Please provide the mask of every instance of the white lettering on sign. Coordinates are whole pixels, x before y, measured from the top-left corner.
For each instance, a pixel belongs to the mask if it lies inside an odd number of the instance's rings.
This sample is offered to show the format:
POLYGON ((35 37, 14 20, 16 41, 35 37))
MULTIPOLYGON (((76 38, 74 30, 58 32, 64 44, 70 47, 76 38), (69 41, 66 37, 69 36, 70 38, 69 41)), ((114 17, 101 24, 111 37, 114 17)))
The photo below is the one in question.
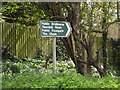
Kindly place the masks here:
POLYGON ((54 27, 52 26, 42 26, 42 28, 49 28, 50 29, 54 27))
POLYGON ((49 33, 49 35, 57 36, 56 35, 58 34, 56 33, 49 33))
POLYGON ((50 24, 46 22, 42 22, 43 25, 48 25, 50 24))
POLYGON ((50 30, 46 29, 42 29, 42 31, 46 32, 50 32, 50 30))
POLYGON ((43 35, 47 35, 47 33, 43 32, 43 35))
POLYGON ((56 23, 51 23, 51 25, 62 26, 64 26, 64 24, 56 23))
POLYGON ((62 27, 55 26, 55 29, 62 29, 62 27))
POLYGON ((52 32, 64 32, 64 30, 52 30, 52 32))

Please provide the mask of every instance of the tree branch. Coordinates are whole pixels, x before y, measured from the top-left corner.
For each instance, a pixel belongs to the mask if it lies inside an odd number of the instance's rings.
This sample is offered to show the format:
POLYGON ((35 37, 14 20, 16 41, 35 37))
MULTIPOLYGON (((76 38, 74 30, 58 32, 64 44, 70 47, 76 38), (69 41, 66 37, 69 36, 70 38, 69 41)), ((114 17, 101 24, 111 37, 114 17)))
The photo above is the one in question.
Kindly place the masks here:
POLYGON ((99 33, 103 33, 105 30, 109 28, 109 26, 115 23, 120 22, 120 20, 118 19, 117 19, 112 22, 108 23, 106 27, 102 29, 96 30, 92 30, 91 32, 99 33))
POLYGON ((80 62, 86 64, 90 64, 87 62, 79 59, 80 62))

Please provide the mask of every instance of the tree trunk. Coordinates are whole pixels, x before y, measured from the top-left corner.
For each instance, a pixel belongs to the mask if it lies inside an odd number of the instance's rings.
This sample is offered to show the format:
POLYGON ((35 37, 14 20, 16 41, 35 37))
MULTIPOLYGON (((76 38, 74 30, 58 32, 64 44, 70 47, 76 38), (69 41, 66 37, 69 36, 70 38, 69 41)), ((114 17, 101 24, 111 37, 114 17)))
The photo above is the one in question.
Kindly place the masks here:
MULTIPOLYGON (((72 8, 73 6, 72 11, 72 16, 70 21, 73 29, 73 35, 72 33, 73 39, 73 43, 75 46, 74 50, 75 48, 74 52, 75 50, 74 55, 75 53, 75 59, 76 63, 75 61, 76 65, 77 73, 79 73, 83 75, 84 75, 84 67, 83 63, 82 63, 78 60, 82 58, 80 55, 80 53, 81 53, 79 48, 81 48, 81 45, 78 45, 76 40, 75 39, 77 36, 77 38, 81 36, 78 36, 81 34, 79 33, 80 34, 76 36, 76 35, 75 32, 80 30, 79 26, 80 18, 80 3, 79 2, 77 3, 72 3, 72 8), (75 43, 74 44, 74 42, 75 42, 75 43), (79 50, 78 51, 78 49, 79 49, 79 50)), ((80 43, 79 42, 79 44, 80 44, 80 43)))
POLYGON ((92 65, 96 68, 102 78, 103 77, 106 75, 106 71, 103 69, 101 69, 100 65, 99 67, 99 63, 93 60, 95 62, 92 62, 92 65))
POLYGON ((107 50, 106 52, 107 45, 106 47, 107 41, 107 32, 105 30, 102 34, 102 48, 103 60, 103 66, 106 71, 107 69, 107 50))
POLYGON ((103 77, 106 75, 106 71, 100 67, 98 61, 94 59, 90 50, 89 48, 87 51, 89 62, 87 62, 91 65, 92 65, 96 68, 102 78, 103 77))
MULTIPOLYGON (((105 29, 102 34, 102 47, 103 61, 103 66, 106 71, 107 67, 107 53, 106 48, 107 50, 106 46, 107 48, 106 44, 107 46, 107 31, 105 29)), ((105 1, 103 4, 103 14, 104 12, 103 20, 102 24, 103 23, 102 25, 102 29, 104 29, 105 26, 106 28, 106 19, 107 11, 107 7, 106 9, 107 3, 105 1)))
MULTIPOLYGON (((2 59, 2 23, 0 23, 0 60, 3 60, 2 59)), ((2 2, 0 2, 0 6, 2 9, 2 2)), ((0 14, 0 18, 3 16, 0 14)), ((0 12, 1 13, 3 13, 1 11, 1 10, 0 11, 0 12)), ((1 61, 0 62, 1 64, 1 61)), ((1 67, 0 66, 0 68, 1 68, 1 67)))
MULTIPOLYGON (((79 20, 80 14, 79 16, 80 7, 80 3, 78 2, 76 3, 75 1, 74 3, 70 3, 68 4, 72 7, 68 7, 67 10, 69 11, 68 14, 67 18, 61 18, 63 17, 60 12, 62 10, 60 10, 61 8, 59 7, 60 3, 51 3, 50 5, 51 9, 53 12, 53 20, 60 21, 66 21, 70 22, 70 23, 72 27, 72 32, 70 36, 66 38, 61 38, 61 40, 65 46, 68 52, 68 53, 75 65, 77 72, 83 75, 84 73, 84 67, 83 65, 79 60, 80 57, 77 57, 76 50, 78 48, 80 48, 80 44, 77 48, 76 45, 75 37, 79 37, 77 36, 76 36, 72 33, 75 33, 75 31, 79 30, 79 24, 80 20, 79 22, 80 18, 79 20)), ((63 2, 62 5, 64 6, 63 2)))

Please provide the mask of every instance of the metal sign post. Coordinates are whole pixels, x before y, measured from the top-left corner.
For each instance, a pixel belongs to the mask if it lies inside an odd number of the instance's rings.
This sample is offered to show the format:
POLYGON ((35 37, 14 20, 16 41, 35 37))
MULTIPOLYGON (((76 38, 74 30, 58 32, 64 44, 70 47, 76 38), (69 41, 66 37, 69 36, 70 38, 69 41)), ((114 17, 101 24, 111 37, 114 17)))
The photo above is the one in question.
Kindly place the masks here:
POLYGON ((54 37, 53 40, 53 70, 55 74, 56 72, 56 37, 54 37))
POLYGON ((40 21, 40 35, 43 37, 54 37, 53 40, 53 70, 55 74, 56 72, 56 37, 69 37, 70 33, 72 30, 72 29, 69 22, 59 21, 40 21))

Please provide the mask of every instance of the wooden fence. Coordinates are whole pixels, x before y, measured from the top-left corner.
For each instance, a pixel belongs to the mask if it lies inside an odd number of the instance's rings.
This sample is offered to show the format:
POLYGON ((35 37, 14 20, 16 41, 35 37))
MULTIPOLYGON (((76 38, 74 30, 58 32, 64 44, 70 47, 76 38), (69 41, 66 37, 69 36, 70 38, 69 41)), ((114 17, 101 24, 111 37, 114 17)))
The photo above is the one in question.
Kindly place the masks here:
MULTIPOLYGON (((2 30, 2 45, 7 47, 14 55, 20 57, 18 58, 23 58, 27 56, 31 58, 35 58, 37 55, 39 50, 39 55, 40 53, 40 49, 41 51, 41 55, 46 56, 51 56, 52 52, 52 42, 53 38, 40 37, 40 34, 39 25, 37 26, 25 26, 25 27, 18 24, 15 24, 3 23, 1 28, 2 30)), ((108 38, 118 39, 120 38, 119 31, 119 27, 118 29, 115 25, 112 29, 108 30, 108 38)), ((95 50, 93 54, 96 54, 96 50, 100 48, 101 46, 102 39, 98 38, 97 39, 96 37, 94 46, 95 50)), ((112 48, 112 43, 111 41, 107 41, 107 50, 109 51, 107 56, 112 58, 112 51, 111 46, 112 48)), ((102 51, 100 51, 100 57, 102 57, 102 51)), ((102 50, 101 48, 100 50, 102 50)))
POLYGON ((31 58, 35 58, 36 57, 38 53, 38 49, 41 50, 41 54, 44 56, 48 56, 46 55, 50 56, 51 55, 52 47, 52 38, 50 38, 40 37, 40 33, 39 26, 22 26, 18 24, 14 24, 4 23, 2 25, 2 45, 7 47, 10 51, 11 52, 16 56, 20 58, 25 58, 26 56, 31 58))

